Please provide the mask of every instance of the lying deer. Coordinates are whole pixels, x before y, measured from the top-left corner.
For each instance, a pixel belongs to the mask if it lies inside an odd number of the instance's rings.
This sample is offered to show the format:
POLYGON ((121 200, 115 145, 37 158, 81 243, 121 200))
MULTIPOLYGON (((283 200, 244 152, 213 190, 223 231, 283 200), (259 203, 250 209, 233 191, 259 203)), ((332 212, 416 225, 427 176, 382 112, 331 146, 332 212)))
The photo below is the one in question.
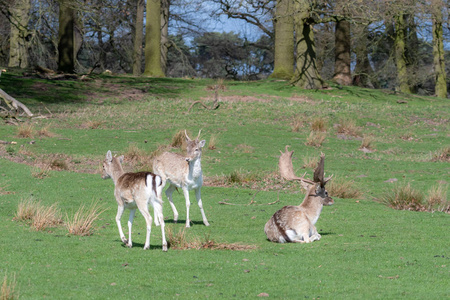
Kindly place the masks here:
POLYGON ((162 203, 157 195, 158 187, 162 185, 161 177, 149 172, 125 173, 122 168, 123 156, 113 157, 109 150, 103 163, 103 172, 102 179, 112 178, 115 185, 114 195, 118 204, 118 211, 116 216, 116 220, 121 240, 125 243, 127 247, 132 247, 131 231, 136 209, 139 209, 145 220, 147 228, 146 239, 144 250, 150 249, 150 239, 152 219, 147 206, 151 204, 155 211, 155 217, 161 225, 162 235, 162 250, 167 252, 167 243, 164 229, 165 225, 162 213, 162 203), (126 207, 130 212, 128 227, 129 231, 128 240, 124 235, 121 224, 121 218, 126 207))
POLYGON ((324 179, 324 156, 322 153, 320 161, 314 172, 314 179, 313 181, 300 177, 295 176, 293 172, 292 161, 292 157, 293 151, 289 152, 286 145, 286 151, 281 155, 279 163, 280 168, 280 172, 285 179, 292 180, 301 180, 303 186, 306 188, 307 192, 303 201, 299 206, 286 206, 277 211, 266 224, 264 229, 267 237, 270 241, 282 243, 289 242, 309 243, 316 240, 320 240, 321 236, 317 231, 315 226, 324 205, 332 205, 334 201, 328 194, 325 188, 326 183, 332 178, 324 179))
POLYGON ((186 227, 190 227, 189 208, 190 208, 189 191, 194 189, 198 205, 200 209, 204 225, 209 226, 203 207, 201 197, 201 189, 203 182, 201 163, 201 159, 202 149, 205 144, 205 140, 199 141, 200 131, 196 139, 191 140, 185 130, 185 135, 187 146, 187 156, 169 152, 165 152, 153 160, 153 171, 162 178, 161 190, 157 193, 161 196, 161 192, 166 183, 169 182, 169 186, 165 192, 174 213, 174 221, 177 222, 178 218, 178 212, 173 202, 172 195, 176 188, 181 188, 183 192, 186 202, 186 227))

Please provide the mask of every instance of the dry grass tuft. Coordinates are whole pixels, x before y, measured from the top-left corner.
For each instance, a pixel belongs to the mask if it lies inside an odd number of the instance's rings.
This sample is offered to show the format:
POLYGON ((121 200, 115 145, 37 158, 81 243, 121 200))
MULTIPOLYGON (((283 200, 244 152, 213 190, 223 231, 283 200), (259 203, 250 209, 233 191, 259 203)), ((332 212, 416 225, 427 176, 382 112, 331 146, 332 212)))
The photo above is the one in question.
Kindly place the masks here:
POLYGON ((432 161, 450 162, 450 146, 447 146, 435 152, 432 156, 432 161))
POLYGON ((18 128, 17 136, 21 138, 32 138, 33 136, 34 131, 34 127, 32 124, 28 124, 24 123, 25 124, 21 124, 18 128))
MULTIPOLYGON (((186 142, 185 131, 183 130, 179 130, 172 138, 172 140, 170 146, 176 148, 185 149, 186 147, 186 142)), ((189 133, 188 133, 189 137, 190 136, 189 133)))
POLYGON ((364 136, 359 149, 364 149, 373 150, 373 142, 375 141, 375 137, 367 135, 364 135, 364 136))
POLYGON ((425 198, 427 209, 427 210, 432 212, 437 211, 443 212, 450 213, 450 202, 447 197, 447 185, 442 184, 438 184, 440 185, 433 186, 429 189, 427 194, 425 198))
POLYGON ((396 185, 392 191, 386 191, 382 197, 381 201, 392 208, 400 210, 425 211, 426 209, 423 203, 424 198, 423 194, 419 191, 412 188, 409 183, 406 185, 396 185))
POLYGON ((6 273, 5 275, 2 284, 1 288, 0 297, 1 300, 11 300, 20 298, 16 290, 16 279, 14 274, 12 278, 13 279, 8 279, 8 277, 6 273))
POLYGON ((62 223, 61 212, 59 208, 57 208, 57 202, 48 207, 43 206, 38 202, 35 213, 34 217, 33 217, 31 226, 37 231, 44 230, 49 227, 54 227, 62 223))
POLYGON ((212 134, 209 140, 208 144, 208 148, 209 150, 213 150, 217 149, 217 145, 218 139, 216 135, 214 134, 212 134))
POLYGON ((319 158, 316 156, 313 156, 309 157, 304 157, 303 160, 303 168, 310 169, 314 169, 316 168, 319 161, 319 158))
POLYGON ((93 202, 89 208, 86 208, 83 203, 72 218, 66 215, 66 221, 65 225, 69 232, 69 234, 81 236, 88 236, 93 234, 94 228, 94 223, 106 209, 102 208, 98 202, 93 202))
POLYGON ((43 127, 37 131, 37 135, 41 137, 53 137, 56 135, 49 130, 50 125, 47 125, 43 127))
POLYGON ((292 132, 299 132, 302 127, 304 126, 303 121, 303 120, 302 116, 298 115, 296 115, 291 123, 291 128, 292 132))
POLYGON ((132 162, 137 162, 145 160, 148 156, 145 151, 145 150, 139 148, 136 143, 131 143, 126 150, 124 154, 124 155, 126 158, 128 160, 132 162))
POLYGON ((188 237, 186 232, 186 228, 181 228, 178 232, 174 232, 172 226, 167 226, 167 238, 170 249, 181 250, 186 250, 193 249, 198 250, 202 249, 219 250, 246 251, 257 249, 256 245, 244 245, 236 243, 218 243, 210 238, 209 236, 205 235, 203 239, 196 237, 188 237))
POLYGON ((38 167, 34 167, 31 169, 31 173, 32 177, 40 179, 43 179, 50 176, 50 166, 47 165, 42 168, 38 167))
POLYGON ((93 120, 89 120, 81 125, 83 126, 81 127, 92 129, 96 129, 100 128, 104 121, 93 120))
POLYGON ((15 216, 14 219, 15 220, 26 222, 32 221, 33 218, 37 209, 37 205, 35 201, 31 198, 26 198, 28 199, 23 199, 19 202, 17 211, 15 216))
POLYGON ((40 201, 35 201, 31 198, 28 198, 19 202, 17 211, 14 219, 20 221, 28 223, 37 231, 44 230, 49 227, 54 227, 62 223, 60 210, 61 209, 57 208, 57 202, 48 207, 42 205, 40 201))
POLYGON ((326 132, 328 128, 328 121, 321 117, 314 117, 311 123, 311 130, 313 131, 326 132))
POLYGON ((321 132, 311 131, 310 134, 307 139, 305 144, 308 146, 319 147, 323 146, 322 145, 322 144, 326 138, 327 134, 325 132, 321 132))
POLYGON ((356 125, 356 121, 353 119, 341 119, 339 122, 338 126, 337 124, 337 131, 338 133, 352 136, 359 136, 360 134, 360 128, 356 125))
POLYGON ((355 186, 355 182, 353 181, 343 179, 338 177, 334 177, 326 186, 328 193, 332 196, 345 199, 361 199, 363 196, 363 192, 356 187, 355 186))

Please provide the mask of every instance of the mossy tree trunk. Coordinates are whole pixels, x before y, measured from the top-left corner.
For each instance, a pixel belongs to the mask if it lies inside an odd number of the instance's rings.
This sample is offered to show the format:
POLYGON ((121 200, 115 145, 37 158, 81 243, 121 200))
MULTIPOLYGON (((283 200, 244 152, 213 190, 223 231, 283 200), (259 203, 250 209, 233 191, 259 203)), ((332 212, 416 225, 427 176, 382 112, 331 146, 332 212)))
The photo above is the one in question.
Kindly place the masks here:
POLYGON ((69 0, 61 0, 59 8, 59 31, 58 54, 58 70, 67 73, 73 73, 75 68, 75 37, 74 33, 75 19, 75 10, 69 0))
POLYGON ((134 15, 134 20, 132 28, 133 32, 132 31, 133 37, 133 62, 132 71, 134 76, 138 76, 141 75, 142 69, 141 71, 142 65, 142 56, 143 34, 143 24, 145 4, 145 0, 132 0, 134 15))
POLYGON ((433 14, 433 25, 432 29, 433 39, 433 58, 435 77, 435 92, 436 96, 443 98, 447 98, 447 88, 445 66, 443 42, 443 19, 442 14, 441 7, 437 7, 433 14))
POLYGON ((292 0, 278 0, 276 6, 275 30, 274 69, 270 77, 272 78, 287 79, 291 79, 294 73, 294 19, 292 15, 293 4, 292 0))
POLYGON ((294 85, 304 89, 319 89, 324 87, 324 82, 321 77, 318 70, 316 60, 316 53, 314 39, 313 29, 312 27, 313 23, 310 17, 309 4, 307 0, 299 0, 295 2, 294 8, 295 14, 294 18, 296 37, 296 63, 294 75, 292 82, 294 85))
POLYGON ((12 20, 10 35, 9 67, 15 67, 26 68, 29 66, 28 55, 28 44, 29 44, 27 40, 29 35, 28 29, 29 16, 30 18, 31 0, 16 0, 12 5, 10 10, 11 14, 10 20, 12 20))
POLYGON ((157 77, 165 77, 161 67, 161 4, 160 0, 147 0, 146 30, 145 39, 145 65, 144 76, 157 77))
POLYGON ((406 25, 404 17, 404 14, 400 12, 395 18, 395 30, 394 49, 394 53, 397 70, 397 74, 398 86, 399 91, 403 93, 411 93, 410 86, 408 80, 408 76, 407 63, 405 54, 406 50, 406 25))

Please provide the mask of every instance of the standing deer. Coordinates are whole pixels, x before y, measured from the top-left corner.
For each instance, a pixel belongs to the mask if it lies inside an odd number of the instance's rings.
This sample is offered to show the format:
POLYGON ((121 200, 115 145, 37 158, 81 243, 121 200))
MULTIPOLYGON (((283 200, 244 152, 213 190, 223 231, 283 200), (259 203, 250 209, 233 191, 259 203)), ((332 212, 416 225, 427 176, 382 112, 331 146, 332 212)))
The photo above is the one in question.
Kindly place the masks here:
POLYGON ((186 227, 190 227, 189 208, 190 208, 189 191, 194 189, 198 205, 202 214, 203 222, 206 226, 210 225, 206 217, 203 207, 201 197, 201 189, 203 182, 201 163, 202 148, 205 144, 205 140, 199 141, 200 131, 197 137, 193 140, 191 140, 185 130, 185 135, 187 146, 187 156, 169 152, 165 152, 153 160, 153 171, 162 178, 162 183, 158 192, 159 197, 167 181, 170 185, 165 192, 173 211, 174 215, 174 221, 177 222, 178 218, 178 212, 173 202, 172 195, 176 188, 181 188, 183 192, 186 202, 186 227))
POLYGON ((295 176, 293 172, 292 161, 292 157, 293 151, 289 152, 286 145, 285 153, 282 153, 279 163, 281 176, 288 180, 301 180, 303 186, 306 188, 307 192, 303 201, 299 206, 286 206, 277 211, 266 224, 264 229, 267 237, 270 241, 282 243, 288 242, 309 243, 320 239, 321 237, 315 226, 324 205, 332 205, 334 201, 328 194, 325 188, 326 183, 333 177, 331 176, 324 180, 324 155, 322 154, 319 162, 314 172, 314 179, 313 181, 300 177, 295 176))
POLYGON ((148 209, 149 203, 153 206, 155 213, 155 218, 160 222, 162 233, 162 250, 167 252, 167 243, 164 229, 165 225, 162 213, 162 203, 157 195, 158 187, 162 185, 161 177, 150 172, 125 173, 122 168, 122 164, 124 156, 112 157, 111 151, 108 151, 105 159, 103 163, 103 170, 102 179, 112 178, 115 185, 114 193, 118 206, 118 211, 116 217, 116 221, 121 239, 126 246, 131 248, 132 244, 131 233, 133 220, 137 208, 145 218, 147 229, 144 250, 150 249, 150 239, 152 219, 148 209), (126 207, 130 210, 130 214, 128 223, 129 235, 128 240, 124 235, 121 224, 121 218, 126 207))

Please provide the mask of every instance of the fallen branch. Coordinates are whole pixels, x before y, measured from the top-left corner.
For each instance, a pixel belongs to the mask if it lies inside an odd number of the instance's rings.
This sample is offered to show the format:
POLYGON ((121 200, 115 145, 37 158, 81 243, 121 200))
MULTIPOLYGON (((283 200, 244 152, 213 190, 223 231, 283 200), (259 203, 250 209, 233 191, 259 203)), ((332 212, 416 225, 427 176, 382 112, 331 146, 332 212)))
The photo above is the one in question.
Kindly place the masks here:
POLYGON ((215 99, 211 107, 206 106, 202 101, 196 101, 192 103, 188 110, 188 112, 189 114, 194 105, 199 104, 200 104, 205 108, 209 110, 214 110, 218 109, 220 105, 219 102, 218 91, 216 88, 215 93, 215 99))
POLYGON ((16 110, 16 113, 19 109, 19 108, 23 110, 29 117, 32 117, 33 115, 29 109, 22 103, 9 95, 4 91, 1 88, 0 91, 0 98, 2 98, 6 104, 10 109, 10 110, 9 114, 12 110, 16 110))

